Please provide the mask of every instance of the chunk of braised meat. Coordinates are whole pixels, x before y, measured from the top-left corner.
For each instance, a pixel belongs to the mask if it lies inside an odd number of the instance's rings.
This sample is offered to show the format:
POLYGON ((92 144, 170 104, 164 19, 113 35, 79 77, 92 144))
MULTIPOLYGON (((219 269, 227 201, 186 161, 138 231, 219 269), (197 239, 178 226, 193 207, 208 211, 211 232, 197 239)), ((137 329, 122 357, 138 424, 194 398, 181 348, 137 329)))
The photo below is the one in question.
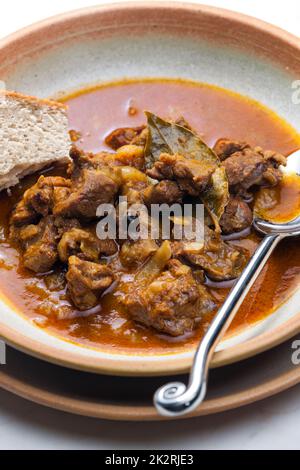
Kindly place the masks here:
POLYGON ((80 177, 81 171, 84 169, 94 169, 98 170, 108 165, 104 162, 108 159, 113 158, 114 154, 107 152, 100 152, 96 154, 90 152, 86 152, 74 145, 71 148, 70 153, 71 161, 68 167, 68 174, 72 179, 74 181, 80 177))
POLYGON ((66 218, 59 216, 53 216, 53 221, 55 228, 56 226, 57 234, 57 239, 60 240, 64 233, 73 229, 73 228, 80 229, 81 227, 80 222, 75 218, 66 218))
POLYGON ((175 181, 165 180, 161 180, 158 184, 154 185, 150 185, 142 191, 142 198, 145 204, 149 207, 153 204, 161 204, 165 203, 169 205, 176 203, 181 203, 183 198, 183 192, 175 181))
POLYGON ((194 266, 202 268, 210 279, 217 281, 229 280, 237 278, 241 273, 247 261, 247 253, 239 248, 230 245, 223 241, 220 235, 205 226, 204 241, 202 244, 186 240, 180 240, 172 242, 172 253, 174 257, 184 260, 194 266))
POLYGON ((150 239, 142 239, 134 241, 130 240, 126 240, 122 245, 120 252, 120 259, 123 265, 130 267, 138 266, 142 264, 146 261, 148 257, 156 251, 158 247, 155 241, 149 238, 150 239))
MULTIPOLYGON (((135 145, 140 147, 144 147, 146 143, 148 134, 148 128, 144 125, 131 128, 130 127, 118 128, 112 131, 105 139, 105 143, 114 150, 118 150, 120 147, 130 145, 135 145)), ((179 116, 174 122, 179 125, 184 127, 190 130, 193 130, 189 124, 183 116, 179 116)))
POLYGON ((77 177, 82 169, 87 168, 93 168, 97 169, 99 166, 103 166, 103 160, 108 152, 100 152, 99 154, 95 154, 89 152, 85 152, 81 149, 74 145, 71 146, 70 152, 71 162, 68 167, 68 174, 73 177, 73 179, 77 177), (97 155, 100 157, 98 158, 95 156, 97 155))
MULTIPOLYGON (((22 199, 18 202, 11 215, 10 220, 10 225, 12 226, 19 227, 23 225, 36 222, 39 218, 39 216, 45 216, 51 213, 55 198, 55 196, 57 201, 59 195, 57 191, 68 190, 71 184, 70 180, 60 177, 48 177, 40 176, 37 183, 24 192, 22 199)), ((62 194, 62 198, 66 193, 62 194)))
POLYGON ((263 186, 268 187, 277 185, 282 178, 282 173, 279 167, 281 165, 285 165, 286 161, 285 157, 275 152, 269 151, 264 151, 259 147, 254 148, 246 148, 242 151, 238 151, 234 153, 226 159, 222 163, 226 170, 231 193, 242 194, 246 194, 249 189, 255 186, 263 186))
POLYGON ((118 148, 132 143, 132 141, 138 137, 142 132, 145 128, 145 124, 141 126, 131 128, 129 127, 118 128, 111 132, 105 139, 105 143, 114 150, 117 150, 118 148))
POLYGON ((77 176, 83 168, 103 169, 105 171, 111 170, 112 174, 111 176, 115 179, 118 175, 118 167, 123 166, 131 166, 143 171, 145 163, 144 152, 142 148, 136 145, 127 145, 118 149, 117 153, 111 153, 103 151, 95 154, 90 152, 85 152, 73 145, 70 152, 72 162, 69 167, 69 174, 72 174, 73 178, 77 176))
POLYGON ((99 299, 101 295, 106 289, 110 287, 114 280, 114 276, 112 271, 108 266, 81 259, 75 256, 71 256, 69 259, 69 268, 66 275, 68 292, 75 306, 80 310, 87 310, 97 305, 99 299))
POLYGON ((70 256, 75 255, 80 258, 91 261, 98 261, 101 255, 109 256, 114 254, 118 249, 115 241, 110 239, 104 240, 99 239, 89 231, 77 228, 73 228, 70 230, 65 232, 58 244, 58 251, 59 257, 62 262, 67 262, 70 256))
POLYGON ((31 208, 26 205, 23 199, 21 199, 17 204, 13 211, 12 212, 10 219, 10 234, 16 227, 20 227, 27 224, 36 222, 38 219, 38 214, 31 208))
POLYGON ((31 224, 24 227, 20 230, 20 242, 24 249, 23 259, 23 263, 25 267, 37 273, 41 273, 49 271, 55 263, 57 259, 56 241, 57 235, 57 231, 54 225, 52 216, 48 216, 43 219, 36 225, 31 224))
POLYGON ((193 276, 191 269, 177 260, 171 260, 167 265, 167 269, 150 283, 140 285, 137 281, 132 289, 122 300, 122 302, 129 314, 137 321, 141 323, 154 328, 160 332, 166 333, 173 336, 178 336, 192 331, 197 322, 205 315, 212 311, 215 306, 205 287, 197 282, 193 276))
POLYGON ((112 239, 106 238, 108 239, 99 239, 100 247, 100 252, 101 256, 109 257, 112 256, 117 253, 118 249, 119 249, 118 246, 117 242, 113 239, 112 239))
POLYGON ((56 193, 56 199, 58 199, 60 193, 63 197, 67 193, 71 185, 71 181, 62 177, 58 176, 53 176, 46 177, 42 175, 39 178, 36 184, 35 184, 24 193, 23 200, 26 206, 33 209, 36 213, 45 216, 51 213, 53 206, 54 202, 55 190, 57 187, 58 191, 56 193), (64 192, 61 194, 58 188, 62 188, 64 192))
POLYGON ((18 233, 14 232, 14 241, 18 242, 24 251, 23 256, 23 263, 25 267, 35 272, 40 273, 46 272, 50 270, 58 259, 57 244, 64 231, 79 225, 78 221, 73 219, 65 220, 60 217, 55 217, 51 215, 45 217, 36 225, 32 224, 19 228, 18 233))
POLYGON ((253 218, 253 215, 251 210, 247 203, 237 196, 235 197, 231 196, 223 214, 220 220, 220 225, 221 229, 224 234, 230 234, 234 232, 239 232, 251 226, 253 218))
POLYGON ((177 182, 181 190, 191 196, 197 196, 207 188, 211 180, 211 176, 215 170, 215 165, 209 163, 205 164, 195 159, 188 159, 178 154, 172 155, 162 153, 151 169, 147 170, 147 175, 154 179, 161 180, 173 180, 177 182))
POLYGON ((113 203, 119 188, 119 184, 101 170, 87 169, 82 169, 77 179, 73 180, 70 193, 68 197, 54 205, 53 212, 54 214, 68 217, 77 217, 84 220, 89 220, 95 218, 98 206, 104 203, 113 203))
POLYGON ((220 160, 224 160, 230 156, 234 153, 238 151, 242 151, 247 148, 251 148, 249 144, 243 141, 234 140, 223 138, 219 139, 219 141, 218 139, 213 148, 214 151, 220 159, 220 160))

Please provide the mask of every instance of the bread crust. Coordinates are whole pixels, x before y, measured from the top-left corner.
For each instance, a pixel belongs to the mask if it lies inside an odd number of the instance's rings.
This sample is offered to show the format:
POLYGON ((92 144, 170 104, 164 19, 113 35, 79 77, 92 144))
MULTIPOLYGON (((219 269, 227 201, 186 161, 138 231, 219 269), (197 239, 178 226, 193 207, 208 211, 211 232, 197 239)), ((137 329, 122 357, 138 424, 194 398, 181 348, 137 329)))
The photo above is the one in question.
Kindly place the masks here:
POLYGON ((64 104, 57 101, 45 98, 38 98, 34 96, 28 95, 13 91, 1 90, 0 91, 0 96, 2 96, 14 99, 26 103, 26 102, 31 105, 45 106, 53 108, 55 108, 67 111, 67 106, 64 104))

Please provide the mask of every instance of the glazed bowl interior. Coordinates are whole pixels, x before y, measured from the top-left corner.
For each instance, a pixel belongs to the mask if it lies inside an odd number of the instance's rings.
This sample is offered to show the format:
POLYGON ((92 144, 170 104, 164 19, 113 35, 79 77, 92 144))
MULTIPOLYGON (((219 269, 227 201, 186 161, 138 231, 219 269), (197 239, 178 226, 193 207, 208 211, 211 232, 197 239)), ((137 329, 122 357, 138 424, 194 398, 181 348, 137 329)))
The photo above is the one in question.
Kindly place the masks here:
MULTIPOLYGON (((190 79, 224 87, 255 99, 272 109, 296 128, 300 130, 300 117, 299 108, 293 100, 293 84, 300 76, 300 49, 299 40, 285 32, 254 19, 230 12, 213 8, 186 4, 149 2, 98 7, 77 11, 50 19, 21 31, 0 42, 0 77, 10 89, 41 97, 60 97, 92 84, 121 80, 125 78, 142 78, 157 77, 190 79)), ((11 344, 30 353, 67 366, 111 374, 144 375, 184 372, 191 363, 193 351, 163 355, 127 355, 80 346, 52 335, 32 324, 2 298, 1 304, 0 334, 11 344)), ((300 319, 297 306, 300 299, 300 290, 296 290, 286 303, 264 320, 242 332, 226 339, 219 345, 212 364, 216 366, 235 361, 256 353, 273 345, 300 331, 300 319)))

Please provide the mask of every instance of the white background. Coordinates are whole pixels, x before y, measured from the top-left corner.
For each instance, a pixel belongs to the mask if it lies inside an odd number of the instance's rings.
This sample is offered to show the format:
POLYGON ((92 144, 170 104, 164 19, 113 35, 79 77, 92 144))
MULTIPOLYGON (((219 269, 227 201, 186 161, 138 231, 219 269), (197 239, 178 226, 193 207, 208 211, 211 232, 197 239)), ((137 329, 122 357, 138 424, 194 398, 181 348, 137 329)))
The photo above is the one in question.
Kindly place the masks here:
MULTIPOLYGON (((219 415, 170 423, 116 423, 79 417, 44 408, 4 392, 0 390, 0 449, 159 449, 300 449, 300 432, 298 423, 300 419, 300 385, 277 396, 239 410, 235 410, 219 415)), ((22 27, 39 20, 65 11, 95 4, 88 0, 9 0, 1 3, 0 26, 0 38, 22 27)), ((199 2, 239 11, 271 22, 295 34, 300 35, 300 0, 204 0, 199 2)))

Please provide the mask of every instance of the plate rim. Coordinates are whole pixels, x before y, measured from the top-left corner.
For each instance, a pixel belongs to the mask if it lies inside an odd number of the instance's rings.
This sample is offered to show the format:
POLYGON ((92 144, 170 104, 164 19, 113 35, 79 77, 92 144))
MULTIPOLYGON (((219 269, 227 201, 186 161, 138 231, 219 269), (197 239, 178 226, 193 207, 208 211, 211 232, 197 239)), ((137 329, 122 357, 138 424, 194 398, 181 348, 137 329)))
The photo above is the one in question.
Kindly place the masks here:
MULTIPOLYGON (((19 40, 25 37, 29 38, 42 32, 50 26, 62 24, 67 21, 101 13, 107 13, 112 14, 117 11, 125 12, 129 10, 132 12, 144 8, 154 10, 163 9, 208 14, 218 18, 224 18, 228 20, 259 31, 277 38, 288 44, 295 50, 300 50, 300 38, 280 28, 253 17, 229 10, 211 6, 189 3, 161 1, 153 3, 149 1, 143 2, 127 2, 87 7, 56 15, 21 29, 0 40, 0 51, 15 44, 19 40)), ((132 356, 118 364, 116 359, 106 360, 105 364, 94 364, 94 359, 81 356, 76 353, 67 353, 67 357, 61 358, 59 354, 59 347, 54 348, 20 334, 0 321, 0 336, 9 344, 16 348, 29 354, 51 362, 72 368, 113 375, 147 376, 156 375, 164 375, 166 368, 166 363, 154 362, 147 370, 143 362, 133 364, 132 356)), ((218 367, 250 357, 274 346, 284 341, 300 331, 300 313, 271 331, 263 333, 257 337, 243 343, 215 353, 211 366, 218 367)), ((170 360, 167 365, 169 373, 176 374, 186 372, 191 364, 192 358, 184 358, 179 361, 170 354, 170 360)))

